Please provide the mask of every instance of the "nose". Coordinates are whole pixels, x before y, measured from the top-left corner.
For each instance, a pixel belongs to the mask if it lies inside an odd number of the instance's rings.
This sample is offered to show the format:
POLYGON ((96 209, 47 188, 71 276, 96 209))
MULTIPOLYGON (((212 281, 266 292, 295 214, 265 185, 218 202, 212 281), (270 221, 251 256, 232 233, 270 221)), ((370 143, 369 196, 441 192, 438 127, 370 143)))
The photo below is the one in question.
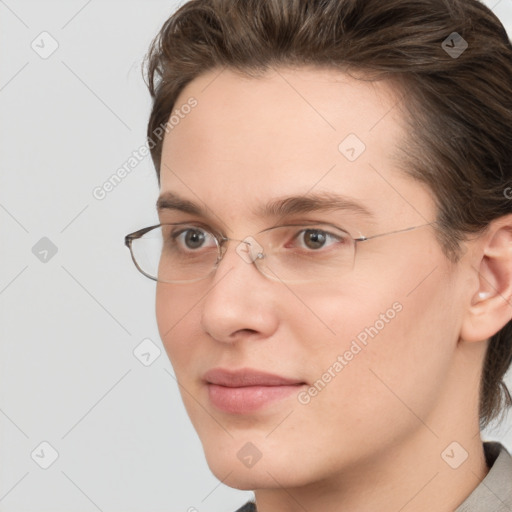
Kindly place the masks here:
POLYGON ((247 258, 246 244, 235 241, 231 241, 210 282, 210 288, 201 304, 201 325, 203 330, 216 340, 227 343, 232 343, 238 340, 248 338, 265 338, 270 336, 276 331, 279 322, 278 317, 277 284, 264 277, 252 262, 251 258, 247 258))

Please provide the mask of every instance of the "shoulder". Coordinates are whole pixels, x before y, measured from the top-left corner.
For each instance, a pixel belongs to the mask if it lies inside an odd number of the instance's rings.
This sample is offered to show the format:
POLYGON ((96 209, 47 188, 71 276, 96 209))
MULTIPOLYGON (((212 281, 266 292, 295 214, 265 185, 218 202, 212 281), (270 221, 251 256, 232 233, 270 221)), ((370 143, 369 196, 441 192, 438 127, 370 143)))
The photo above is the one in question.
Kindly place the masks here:
POLYGON ((494 511, 499 512, 512 510, 512 457, 503 444, 493 441, 488 441, 483 443, 484 447, 484 451, 489 472, 480 483, 460 506, 454 512, 483 512, 494 511))
POLYGON ((234 512, 257 512, 256 509, 255 503, 253 502, 247 502, 247 503, 237 510, 234 512))

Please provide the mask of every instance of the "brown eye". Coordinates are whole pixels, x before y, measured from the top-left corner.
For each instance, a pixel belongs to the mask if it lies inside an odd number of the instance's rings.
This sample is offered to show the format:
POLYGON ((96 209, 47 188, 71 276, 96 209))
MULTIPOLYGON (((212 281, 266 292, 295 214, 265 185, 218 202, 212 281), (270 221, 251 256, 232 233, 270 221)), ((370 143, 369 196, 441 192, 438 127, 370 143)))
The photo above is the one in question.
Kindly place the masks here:
POLYGON ((328 236, 325 232, 317 230, 307 230, 303 232, 303 236, 304 244, 310 249, 319 249, 323 247, 326 243, 328 236))
POLYGON ((330 227, 326 226, 327 229, 323 229, 323 226, 304 226, 298 230, 293 226, 282 226, 289 231, 281 235, 288 240, 282 247, 286 249, 295 249, 302 250, 302 252, 311 254, 316 252, 324 254, 328 251, 337 251, 345 248, 350 237, 347 233, 334 227, 330 227))

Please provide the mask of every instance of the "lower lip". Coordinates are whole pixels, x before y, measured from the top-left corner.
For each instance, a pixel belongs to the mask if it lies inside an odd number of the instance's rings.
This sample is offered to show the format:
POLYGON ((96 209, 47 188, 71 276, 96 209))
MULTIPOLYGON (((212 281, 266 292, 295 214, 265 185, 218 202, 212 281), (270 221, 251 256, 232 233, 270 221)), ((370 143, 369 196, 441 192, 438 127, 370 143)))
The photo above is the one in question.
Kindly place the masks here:
POLYGON ((264 386, 230 387, 222 386, 209 383, 208 388, 209 397, 214 406, 223 411, 232 414, 241 414, 255 411, 273 402, 286 398, 293 394, 298 392, 302 385, 264 386))

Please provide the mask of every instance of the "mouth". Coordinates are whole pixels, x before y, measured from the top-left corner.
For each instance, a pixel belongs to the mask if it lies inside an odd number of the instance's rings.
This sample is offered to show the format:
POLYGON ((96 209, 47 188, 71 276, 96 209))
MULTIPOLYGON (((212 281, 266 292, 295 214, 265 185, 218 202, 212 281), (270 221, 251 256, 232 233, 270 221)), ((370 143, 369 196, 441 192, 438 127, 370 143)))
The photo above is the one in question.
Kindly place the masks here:
POLYGON ((208 371, 203 378, 208 389, 209 400, 217 409, 230 414, 243 414, 250 413, 263 408, 277 401, 282 400, 298 393, 301 387, 307 384, 303 381, 251 369, 243 369, 234 371, 218 368, 208 371))

